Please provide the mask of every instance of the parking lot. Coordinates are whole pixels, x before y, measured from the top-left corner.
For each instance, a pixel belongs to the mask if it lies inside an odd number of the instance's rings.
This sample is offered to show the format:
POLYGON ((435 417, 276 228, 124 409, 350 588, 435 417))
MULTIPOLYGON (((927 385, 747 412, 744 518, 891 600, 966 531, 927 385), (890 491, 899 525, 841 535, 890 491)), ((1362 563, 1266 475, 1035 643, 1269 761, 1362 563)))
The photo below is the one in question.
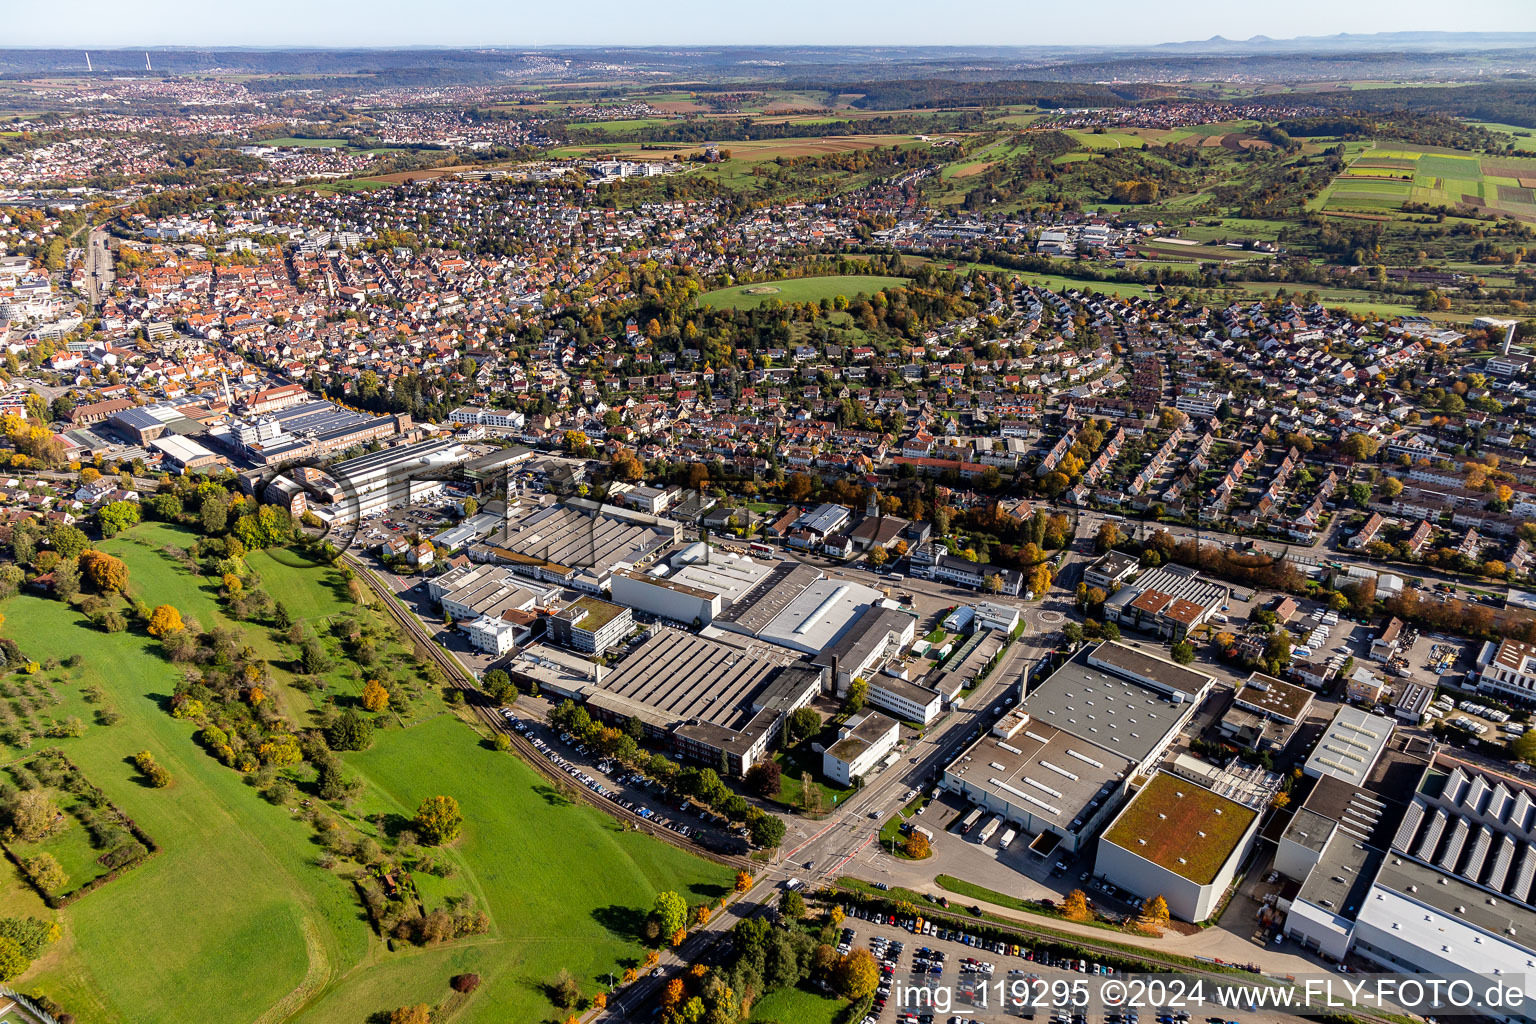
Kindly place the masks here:
MULTIPOLYGON (((1027 945, 986 941, 949 922, 897 917, 853 907, 846 919, 839 950, 845 952, 858 944, 868 947, 880 965, 881 981, 867 1024, 950 1024, 973 1021, 1007 1024, 1019 1020, 1037 1020, 1042 1024, 1182 1024, 1192 1021, 1231 1021, 1231 1011, 1213 1005, 1210 1010, 1223 1010, 1220 1017, 1205 1018, 1201 1006, 1144 1006, 1106 1005, 1099 997, 1099 985, 1110 978, 1123 978, 1112 967, 1087 959, 1067 959, 1027 945)), ((1244 1014, 1242 1024, 1266 1024, 1279 1016, 1244 1014)))
POLYGON ((576 745, 545 723, 534 720, 511 709, 503 709, 502 713, 517 732, 527 738, 544 757, 578 784, 655 825, 713 849, 744 853, 748 845, 740 829, 733 829, 724 817, 687 799, 667 792, 663 787, 619 765, 612 764, 596 753, 576 745))

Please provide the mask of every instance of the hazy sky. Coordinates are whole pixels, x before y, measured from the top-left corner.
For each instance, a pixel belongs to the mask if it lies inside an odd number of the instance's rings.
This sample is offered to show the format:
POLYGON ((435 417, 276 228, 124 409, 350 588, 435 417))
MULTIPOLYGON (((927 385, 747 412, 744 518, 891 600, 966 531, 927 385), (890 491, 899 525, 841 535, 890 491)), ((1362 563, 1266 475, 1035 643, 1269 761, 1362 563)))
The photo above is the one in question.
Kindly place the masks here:
POLYGON ((1536 0, 1483 0, 1455 5, 1439 0, 1161 0, 1091 0, 1069 3, 1058 0, 976 0, 952 5, 923 0, 780 0, 767 4, 727 0, 581 0, 577 2, 452 0, 74 0, 62 7, 17 1, 6 11, 0 46, 59 46, 63 47, 265 45, 361 46, 432 45, 528 46, 566 44, 755 44, 800 43, 859 44, 1143 44, 1205 38, 1218 34, 1234 39, 1409 30, 1536 31, 1536 0))

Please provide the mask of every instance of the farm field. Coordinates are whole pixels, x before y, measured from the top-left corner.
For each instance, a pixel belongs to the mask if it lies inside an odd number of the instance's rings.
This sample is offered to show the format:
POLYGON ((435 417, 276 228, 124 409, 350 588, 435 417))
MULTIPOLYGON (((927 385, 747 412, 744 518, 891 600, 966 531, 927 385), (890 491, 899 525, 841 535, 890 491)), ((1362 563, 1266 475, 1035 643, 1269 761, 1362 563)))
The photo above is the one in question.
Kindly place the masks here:
MULTIPOLYGON (((424 876, 418 890, 429 905, 466 892, 492 917, 489 933, 426 948, 400 944, 393 953, 370 931, 349 882, 319 866, 311 832, 288 807, 271 805, 194 741, 194 724, 169 716, 164 706, 181 672, 141 630, 106 634, 62 602, 25 594, 4 603, 4 633, 43 664, 83 652, 82 662, 52 672, 62 706, 90 721, 91 707, 76 692, 97 687, 121 718, 113 725, 90 723, 80 738, 36 740, 29 753, 57 745, 162 847, 162 852, 59 912, 49 911, 9 868, 0 895, 0 913, 57 919, 64 934, 19 982, 58 1001, 82 1020, 155 1024, 184 1020, 350 1022, 403 1003, 444 999, 450 974, 474 970, 485 983, 454 1019, 466 1021, 538 1020, 553 1013, 542 987, 565 965, 590 996, 608 973, 641 956, 634 932, 657 890, 674 888, 694 903, 726 894, 732 872, 617 825, 599 810, 565 800, 515 756, 490 750, 475 732, 436 703, 421 702, 397 724, 382 719, 372 749, 343 757, 364 784, 361 798, 340 816, 346 826, 382 839, 427 796, 446 792, 459 800, 467 821, 464 836, 446 853, 456 869, 447 880, 424 876), (174 778, 170 789, 147 789, 126 757, 146 748, 174 778), (198 909, 174 929, 164 928, 166 909, 193 898, 198 909), (128 938, 154 935, 152 951, 128 938)), ((150 603, 169 602, 207 627, 230 624, 217 600, 217 581, 197 576, 165 547, 188 544, 194 535, 173 527, 147 523, 99 546, 129 563, 132 594, 150 603)), ((316 629, 352 606, 340 574, 279 551, 248 556, 265 589, 316 629)), ((301 707, 292 719, 304 726, 303 695, 286 685, 270 629, 244 622, 237 626, 272 664, 280 701, 301 707)), ((330 685, 342 690, 353 667, 342 665, 330 685)))
POLYGON ((1474 156, 1453 151, 1383 145, 1362 149, 1352 157, 1349 164, 1311 204, 1311 208, 1333 213, 1359 213, 1389 216, 1402 212, 1405 202, 1452 207, 1463 204, 1536 222, 1536 156, 1474 156))
POLYGON ((906 284, 907 278, 872 275, 853 275, 805 278, 752 284, 714 290, 700 295, 697 301, 700 306, 711 306, 722 309, 752 309, 770 300, 789 302, 818 302, 822 299, 843 295, 850 299, 860 294, 869 295, 881 290, 906 284))

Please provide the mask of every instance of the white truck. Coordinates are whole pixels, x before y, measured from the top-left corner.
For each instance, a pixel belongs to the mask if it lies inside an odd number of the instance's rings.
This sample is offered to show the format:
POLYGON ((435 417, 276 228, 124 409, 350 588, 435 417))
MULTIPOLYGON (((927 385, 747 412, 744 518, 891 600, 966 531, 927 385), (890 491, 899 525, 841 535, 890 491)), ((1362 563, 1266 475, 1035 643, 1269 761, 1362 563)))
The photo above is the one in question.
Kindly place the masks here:
POLYGON ((1004 832, 999 842, 999 849, 1007 850, 1017 834, 1017 830, 1009 826, 1004 832))

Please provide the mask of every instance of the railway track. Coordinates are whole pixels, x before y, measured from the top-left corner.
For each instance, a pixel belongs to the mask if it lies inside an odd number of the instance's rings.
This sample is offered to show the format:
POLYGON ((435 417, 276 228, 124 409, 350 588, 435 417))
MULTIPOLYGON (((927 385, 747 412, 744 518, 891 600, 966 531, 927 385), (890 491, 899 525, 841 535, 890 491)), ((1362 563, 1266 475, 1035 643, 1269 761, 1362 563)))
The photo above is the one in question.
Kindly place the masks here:
POLYGON ((744 856, 722 854, 692 842, 607 799, 600 797, 581 785, 570 786, 570 779, 525 738, 517 733, 478 687, 461 664, 441 649, 420 621, 400 604, 395 595, 374 571, 349 554, 342 558, 374 593, 392 619, 402 626, 413 642, 413 646, 436 664, 447 680, 465 694, 465 702, 479 720, 495 733, 505 735, 524 761, 563 790, 630 826, 688 852, 749 873, 760 867, 744 856))

